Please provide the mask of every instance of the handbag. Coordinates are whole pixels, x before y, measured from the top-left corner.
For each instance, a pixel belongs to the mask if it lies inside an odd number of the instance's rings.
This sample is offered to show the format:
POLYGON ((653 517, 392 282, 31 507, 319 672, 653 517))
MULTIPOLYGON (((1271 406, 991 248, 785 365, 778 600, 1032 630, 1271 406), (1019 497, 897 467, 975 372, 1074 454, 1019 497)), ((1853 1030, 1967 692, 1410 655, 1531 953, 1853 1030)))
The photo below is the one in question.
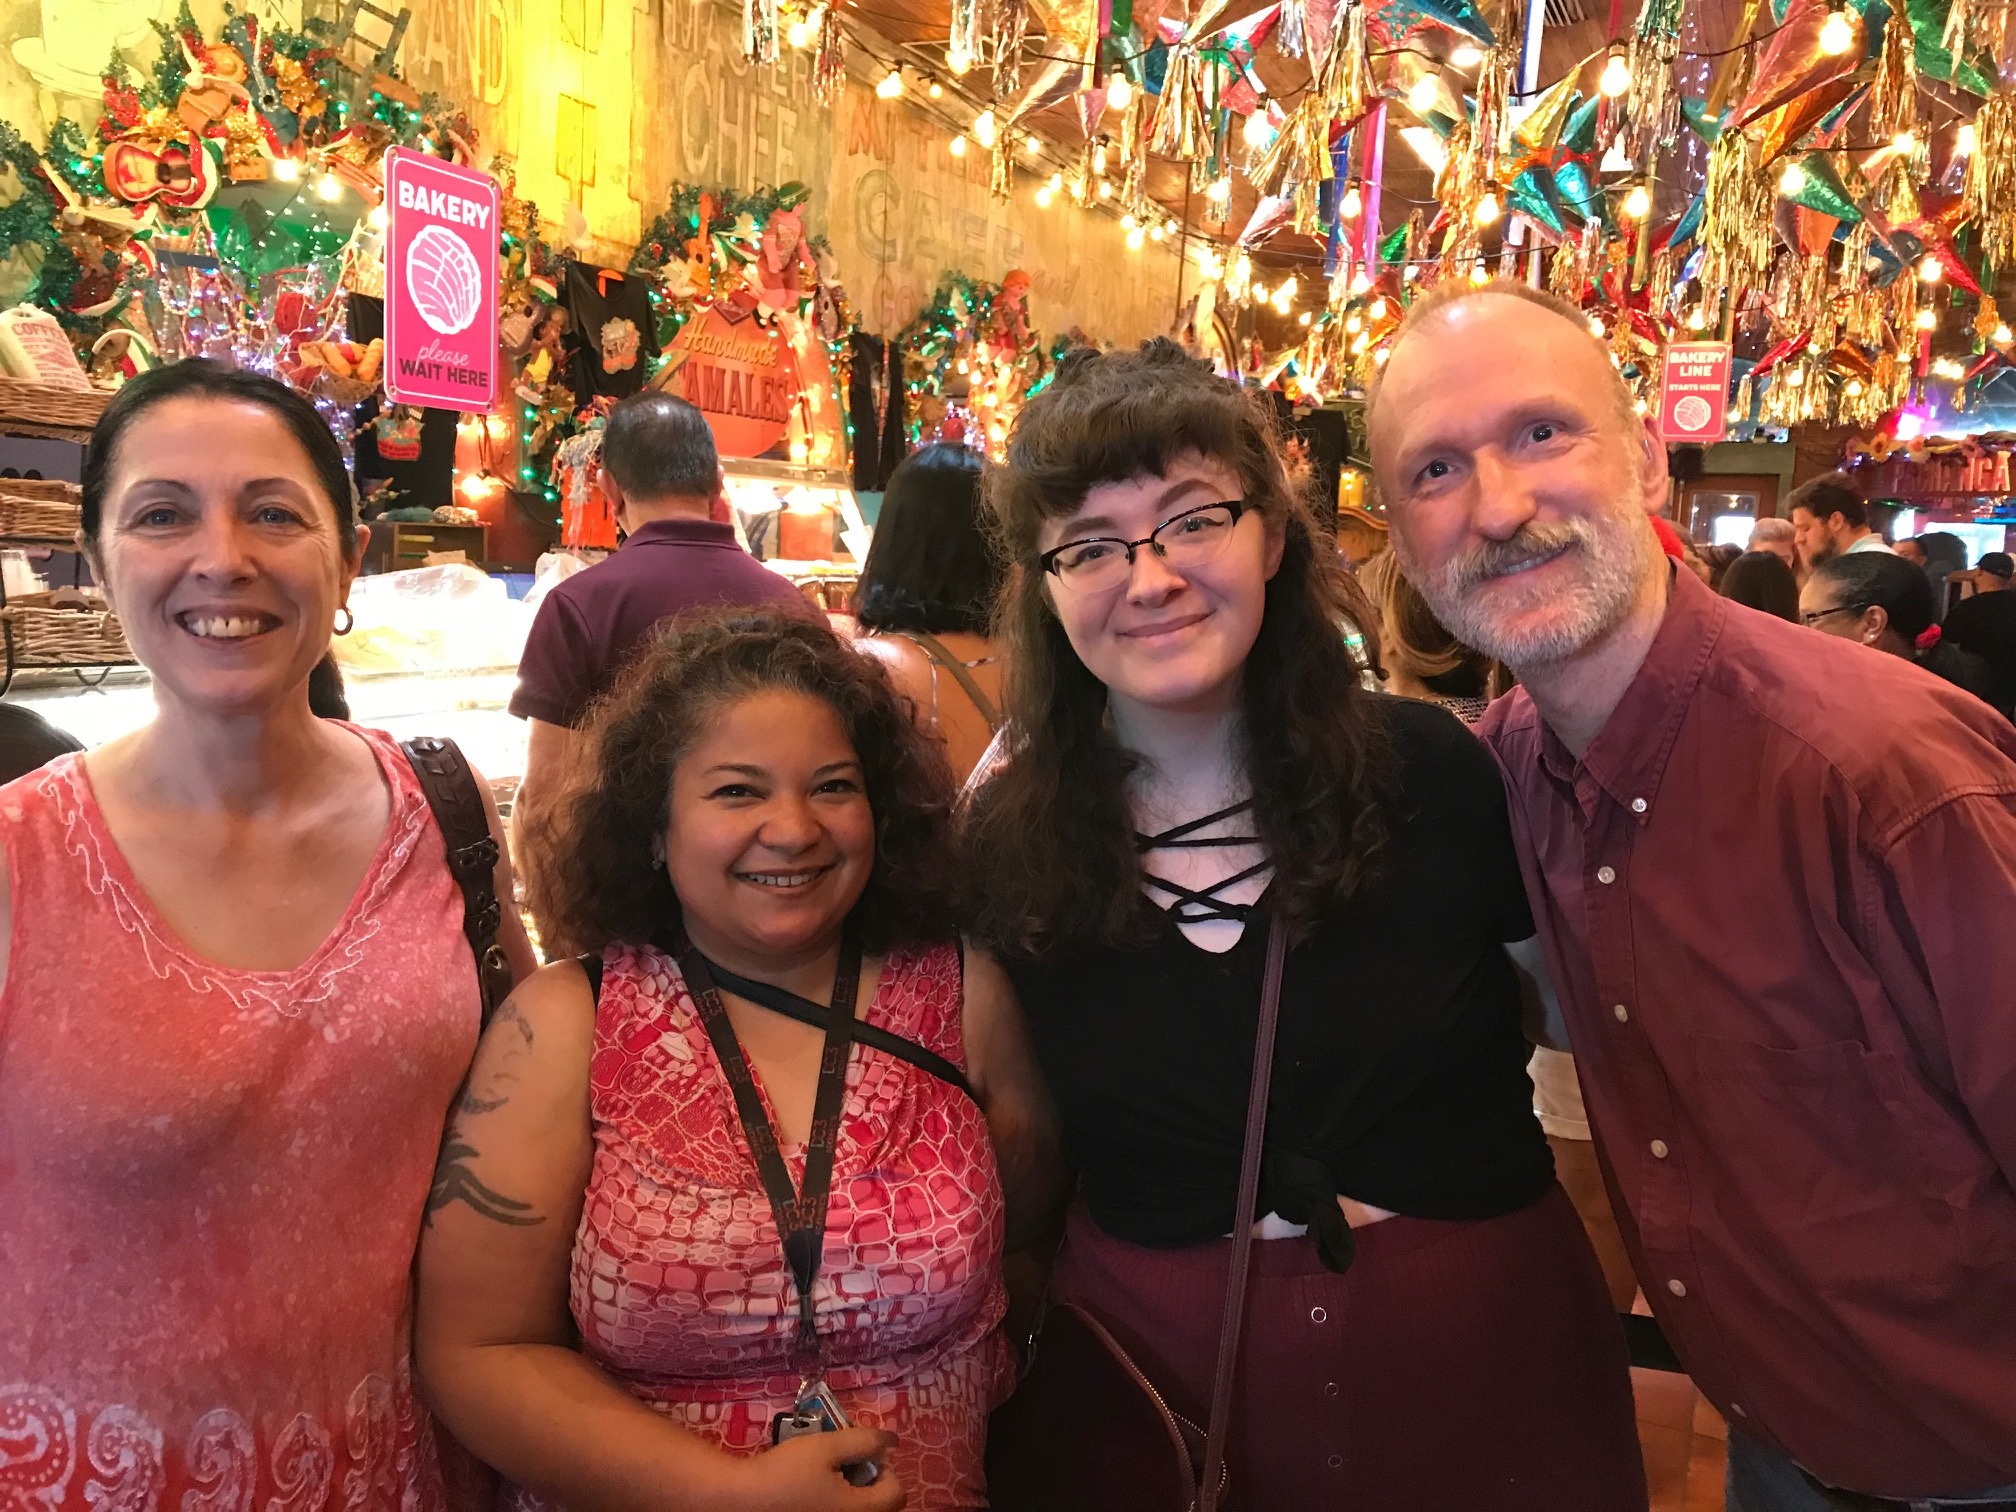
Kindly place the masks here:
POLYGON ((1286 929, 1278 918, 1270 918, 1254 1063, 1246 1115, 1240 1178, 1208 1423, 1202 1432, 1175 1413, 1153 1382, 1093 1314, 1071 1303, 1051 1305, 1033 1342, 1029 1364, 1014 1395, 991 1416, 986 1460, 990 1503, 996 1512, 1218 1512, 1230 1483, 1225 1457, 1248 1281, 1286 944, 1286 929))

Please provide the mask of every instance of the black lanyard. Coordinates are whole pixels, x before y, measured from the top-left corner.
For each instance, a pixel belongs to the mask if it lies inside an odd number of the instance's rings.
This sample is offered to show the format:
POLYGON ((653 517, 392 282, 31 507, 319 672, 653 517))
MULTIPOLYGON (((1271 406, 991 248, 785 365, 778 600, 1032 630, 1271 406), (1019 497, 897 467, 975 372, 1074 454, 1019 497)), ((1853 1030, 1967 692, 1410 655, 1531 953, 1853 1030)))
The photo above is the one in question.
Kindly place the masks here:
POLYGON ((743 1131, 763 1185, 797 1292, 799 1316, 793 1364, 808 1380, 818 1374, 821 1355, 813 1293, 821 1260, 847 1067, 854 1035, 856 1002, 862 952, 850 928, 844 935, 829 1009, 802 1187, 795 1190, 758 1090, 704 957, 688 944, 677 953, 680 967, 734 1096, 743 1131))

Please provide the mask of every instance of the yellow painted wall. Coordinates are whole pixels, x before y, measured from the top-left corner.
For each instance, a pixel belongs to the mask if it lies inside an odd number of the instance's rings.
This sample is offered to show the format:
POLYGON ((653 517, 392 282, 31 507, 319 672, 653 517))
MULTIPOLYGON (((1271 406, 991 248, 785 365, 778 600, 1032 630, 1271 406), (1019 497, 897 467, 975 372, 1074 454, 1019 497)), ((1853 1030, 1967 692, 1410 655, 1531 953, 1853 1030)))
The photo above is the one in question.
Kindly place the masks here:
MULTIPOLYGON (((466 108, 487 149, 515 154, 520 193, 539 204, 550 236, 592 261, 621 266, 677 180, 746 188, 797 179, 812 187, 808 228, 831 238, 841 276, 866 327, 886 335, 914 315, 946 268, 994 281, 1018 266, 1034 279, 1031 316, 1046 337, 1076 325, 1094 337, 1128 342, 1168 329, 1178 300, 1178 259, 1166 245, 1129 253, 1115 219, 1059 201, 1047 211, 1032 202, 1036 178, 1021 174, 1012 200, 997 201, 987 192, 987 154, 976 148, 960 161, 944 150, 948 132, 910 100, 879 102, 864 69, 830 108, 813 95, 811 54, 788 51, 774 68, 752 69, 739 53, 739 9, 717 0, 407 0, 413 12, 399 61, 408 79, 466 108)), ((145 67, 156 49, 148 20, 173 18, 174 0, 0 0, 0 115, 33 134, 61 113, 95 116, 96 78, 111 38, 126 38, 128 54, 145 67)), ((252 0, 256 15, 298 20, 300 0, 252 0)), ((215 33, 222 0, 200 0, 195 13, 215 33)))

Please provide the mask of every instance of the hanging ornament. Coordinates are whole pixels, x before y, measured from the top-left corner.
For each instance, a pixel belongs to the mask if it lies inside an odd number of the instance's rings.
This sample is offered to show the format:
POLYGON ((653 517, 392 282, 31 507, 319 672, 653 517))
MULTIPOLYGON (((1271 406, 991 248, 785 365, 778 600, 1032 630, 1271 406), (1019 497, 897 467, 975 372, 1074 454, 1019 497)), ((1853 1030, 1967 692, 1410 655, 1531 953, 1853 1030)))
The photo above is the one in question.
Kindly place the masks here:
POLYGON ((832 104, 843 88, 845 77, 845 33, 839 21, 839 0, 828 0, 821 10, 814 61, 813 85, 818 99, 825 104, 832 104))
POLYGON ((1676 141, 1681 121, 1680 94, 1674 72, 1679 54, 1679 0, 1649 0, 1640 14, 1637 31, 1630 46, 1628 65, 1630 82, 1624 101, 1626 154, 1638 161, 1647 161, 1654 151, 1667 149, 1676 141))
POLYGON ((1901 16, 1892 15, 1893 24, 1886 25, 1882 50, 1876 74, 1870 90, 1869 118, 1872 130, 1879 139, 1889 139, 1915 132, 1917 92, 1916 50, 1911 28, 1901 16))
POLYGON ((979 60, 984 36, 982 0, 950 0, 950 29, 946 53, 948 65, 955 73, 963 73, 979 60))
POLYGON ((1307 23, 1306 0, 1281 0, 1275 36, 1276 47, 1285 57, 1303 58, 1307 43, 1307 23))
POLYGON ((2002 329, 2002 323, 1994 298, 1989 294, 1984 294, 1981 298, 1976 317, 1972 325, 1972 330, 1978 342, 1985 347, 1994 344, 1997 331, 2002 329))
POLYGON ((752 65, 770 65, 777 61, 780 30, 778 0, 743 0, 741 42, 745 60, 752 65))
POLYGON ((1350 125, 1364 115, 1380 92, 1371 65, 1367 0, 1344 0, 1343 25, 1334 32, 1330 49, 1315 80, 1316 91, 1324 96, 1332 116, 1350 125))
MULTIPOLYGON (((1779 180, 1779 193, 1791 203, 1833 218, 1845 224, 1853 225, 1861 221, 1862 214, 1834 164, 1833 155, 1821 152, 1810 152, 1797 159, 1798 188, 1787 193, 1784 177, 1779 180)), ((1792 177, 1788 170, 1785 177, 1792 177)))
POLYGON ((1984 102, 1974 118, 1975 147, 1967 162, 1964 192, 1967 215, 1978 222, 1982 251, 1991 268, 2006 269, 2016 265, 2016 97, 2002 92, 1984 102))
POLYGON ((994 90, 996 99, 1006 99, 1020 89, 1022 65, 1030 13, 1030 0, 994 0, 994 28, 996 43, 994 74, 994 90))
POLYGON ((1823 45, 1822 32, 1835 12, 1828 0, 1799 0, 1782 25, 1769 39, 1752 80, 1731 117, 1731 124, 1739 128, 1823 86, 1852 77, 1866 53, 1866 25, 1852 5, 1843 11, 1855 33, 1855 43, 1847 51, 1831 55, 1823 45))
POLYGON ((1502 157, 1509 146, 1507 103, 1512 85, 1513 60, 1505 49, 1494 49, 1480 69, 1473 99, 1474 105, 1471 128, 1479 178, 1486 182, 1495 181, 1499 175, 1502 157))
POLYGON ((1728 132, 1709 150, 1701 238, 1705 254, 1700 277, 1705 290, 1733 295, 1760 281, 1770 265, 1772 255, 1774 187, 1753 159, 1751 145, 1740 132, 1728 132))

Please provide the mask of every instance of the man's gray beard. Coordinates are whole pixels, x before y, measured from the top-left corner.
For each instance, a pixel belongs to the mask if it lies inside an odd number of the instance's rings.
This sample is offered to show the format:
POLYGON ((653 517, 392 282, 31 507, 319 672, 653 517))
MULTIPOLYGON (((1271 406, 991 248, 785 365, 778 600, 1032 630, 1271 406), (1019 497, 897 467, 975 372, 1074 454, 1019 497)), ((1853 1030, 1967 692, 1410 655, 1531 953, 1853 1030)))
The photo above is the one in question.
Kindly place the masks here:
POLYGON ((1575 657, 1609 633, 1628 613, 1637 594, 1642 548, 1628 522, 1605 517, 1529 525, 1507 541, 1488 541, 1437 571, 1422 572, 1395 530, 1394 541, 1401 565, 1443 625, 1461 642, 1523 674, 1575 657), (1539 631, 1505 631, 1471 595, 1477 585, 1510 567, 1539 558, 1569 543, 1578 551, 1585 573, 1573 611, 1539 631))

